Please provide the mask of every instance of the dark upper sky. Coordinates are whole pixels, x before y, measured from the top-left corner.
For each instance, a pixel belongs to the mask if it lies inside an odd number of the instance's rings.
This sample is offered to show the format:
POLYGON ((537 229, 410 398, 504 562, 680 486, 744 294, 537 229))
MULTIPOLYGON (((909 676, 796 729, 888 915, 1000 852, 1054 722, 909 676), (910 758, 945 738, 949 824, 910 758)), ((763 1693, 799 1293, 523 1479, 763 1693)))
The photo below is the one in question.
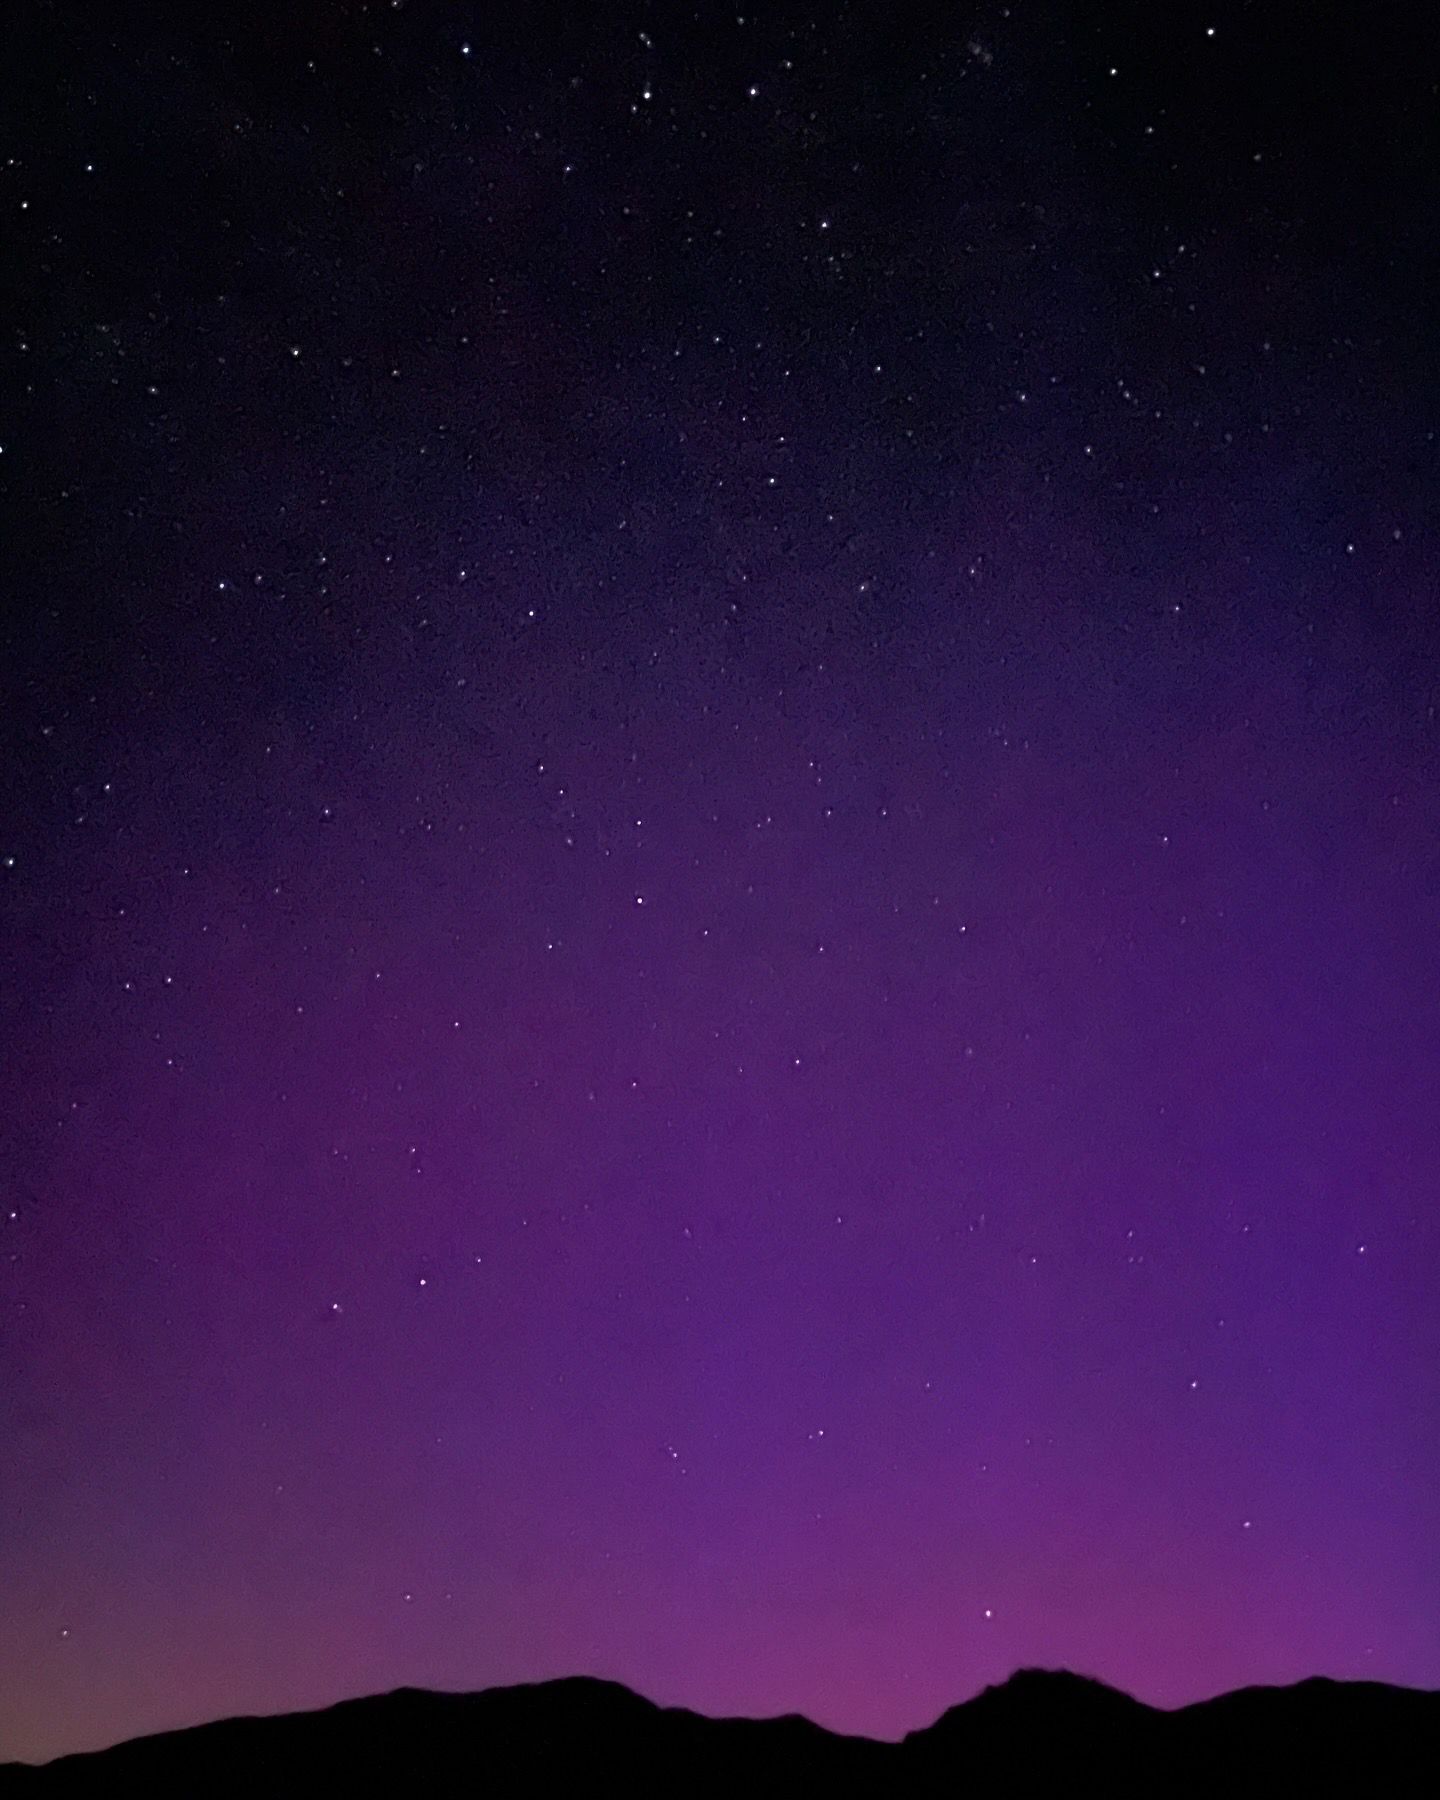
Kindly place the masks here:
POLYGON ((1440 792, 1436 737, 1440 29, 1419 10, 1284 5, 753 6, 330 4, 79 9, 24 0, 8 12, 0 116, 0 526, 4 543, 0 1242, 0 1754, 39 1757, 229 1712, 300 1707, 401 1683, 467 1687, 588 1671, 712 1712, 804 1711, 832 1726, 894 1736, 1022 1663, 1067 1663, 1163 1704, 1311 1672, 1439 1685, 1440 792))

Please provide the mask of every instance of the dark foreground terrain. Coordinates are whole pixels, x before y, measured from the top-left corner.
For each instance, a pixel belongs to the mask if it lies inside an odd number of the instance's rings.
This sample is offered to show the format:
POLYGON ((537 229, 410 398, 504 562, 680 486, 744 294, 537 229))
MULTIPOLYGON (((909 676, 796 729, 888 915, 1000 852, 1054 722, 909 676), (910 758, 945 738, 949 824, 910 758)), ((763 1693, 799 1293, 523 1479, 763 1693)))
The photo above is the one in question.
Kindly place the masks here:
POLYGON ((478 1796, 541 1793, 984 1795, 1363 1795, 1370 1798, 1440 1792, 1440 1693, 1316 1679, 1286 1688, 1248 1688, 1172 1712, 1159 1712, 1104 1684, 1070 1674, 1029 1670, 953 1709, 896 1745, 833 1734, 796 1715, 767 1720, 717 1719, 657 1706, 618 1684, 581 1678, 460 1695, 405 1689, 304 1714, 226 1720, 35 1766, 0 1765, 0 1796, 102 1795, 247 1796, 378 1794, 478 1796))

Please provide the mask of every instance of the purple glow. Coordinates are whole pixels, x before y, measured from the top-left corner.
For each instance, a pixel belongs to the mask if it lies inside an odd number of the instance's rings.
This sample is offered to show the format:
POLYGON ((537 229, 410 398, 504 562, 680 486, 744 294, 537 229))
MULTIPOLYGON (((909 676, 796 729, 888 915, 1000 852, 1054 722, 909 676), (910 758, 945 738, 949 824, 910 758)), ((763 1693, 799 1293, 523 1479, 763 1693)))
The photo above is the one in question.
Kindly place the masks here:
MULTIPOLYGON (((551 101, 539 165, 479 117, 511 311, 499 316, 479 249, 467 252, 483 366, 464 390, 441 276, 405 263, 411 190, 364 187, 347 268, 390 271, 416 332, 376 317, 357 426, 345 423, 348 324, 293 326, 302 354, 206 437, 200 397, 170 401, 215 461, 156 463, 184 534, 124 526, 100 623, 81 609, 82 552, 60 550, 63 654, 39 624, 17 652, 15 863, 4 875, 4 1114, 9 1130, 0 1470, 0 1753, 37 1758, 223 1714, 298 1708, 405 1683, 459 1689, 590 1672, 713 1714, 800 1711, 836 1728, 894 1737, 1025 1663, 1076 1667, 1161 1705, 1313 1674, 1440 1685, 1435 1170, 1440 1164, 1440 796, 1433 719, 1434 546, 1422 511, 1386 491, 1424 434, 1399 401, 1362 410, 1338 514, 1296 501, 1291 472, 1328 467, 1329 441, 1308 411, 1282 444, 1257 427, 1307 390, 1303 370, 1275 371, 1223 271, 1195 291, 1245 382, 1158 398, 1167 345, 1132 359, 1155 421, 1127 406, 1087 329, 1086 219, 1060 210, 1058 342, 1019 388, 1063 372, 1047 425, 1019 403, 924 413, 928 463, 903 464, 839 368, 805 363, 783 311, 736 318, 714 272, 674 305, 743 347, 737 364, 702 332, 593 315, 629 349, 624 376, 575 326, 559 270, 632 229, 599 205, 661 206, 664 173, 605 174, 551 101), (533 220, 565 144, 577 143, 573 235, 533 220), (431 429, 459 417, 505 452, 472 478, 431 429), (315 444, 267 423, 270 386, 295 380, 294 420, 332 417, 315 444)), ((863 365, 942 357, 925 269, 875 323, 863 365)), ((272 323, 230 275, 233 358, 262 360, 272 323)), ((836 239, 883 263, 879 200, 860 225, 833 196, 836 239)), ((436 174, 434 242, 452 243, 464 169, 436 174)), ((211 302, 190 299, 181 332, 210 359, 211 302)), ((1006 341, 1028 345, 1024 299, 1000 297, 1006 341)), ((1001 25, 971 81, 1009 78, 1001 25)), ((950 227, 930 216, 898 225, 938 253, 950 227)))

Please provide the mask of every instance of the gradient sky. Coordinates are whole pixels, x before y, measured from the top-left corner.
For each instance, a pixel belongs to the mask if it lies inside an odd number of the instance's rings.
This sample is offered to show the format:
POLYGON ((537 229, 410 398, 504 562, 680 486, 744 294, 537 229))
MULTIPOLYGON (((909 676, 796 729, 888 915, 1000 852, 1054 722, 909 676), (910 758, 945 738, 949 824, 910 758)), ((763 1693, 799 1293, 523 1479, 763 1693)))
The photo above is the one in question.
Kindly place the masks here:
POLYGON ((4 641, 0 1056, 0 1755, 39 1758, 223 1714, 303 1708, 404 1683, 463 1688, 590 1672, 711 1713, 800 1710, 833 1727, 896 1736, 1025 1663, 1070 1665, 1162 1705, 1316 1673, 1440 1686, 1440 1243, 1440 924, 1435 339, 1440 163, 1432 90, 1440 33, 1303 6, 1003 6, 488 7, 295 1, 242 9, 145 6, 104 34, 60 8, 19 6, 1 124, 4 641))

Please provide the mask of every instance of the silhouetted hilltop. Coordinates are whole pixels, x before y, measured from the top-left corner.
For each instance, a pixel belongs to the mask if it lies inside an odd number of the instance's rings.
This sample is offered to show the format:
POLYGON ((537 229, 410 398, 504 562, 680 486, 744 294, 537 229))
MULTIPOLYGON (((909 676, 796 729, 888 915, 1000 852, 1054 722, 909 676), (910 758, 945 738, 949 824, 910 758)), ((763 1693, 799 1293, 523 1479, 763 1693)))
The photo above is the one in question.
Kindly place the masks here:
POLYGON ((1356 1794, 1371 1800, 1440 1790, 1440 1693, 1316 1679, 1285 1688, 1250 1688, 1166 1713, 1098 1681, 1062 1671, 1026 1669, 893 1744, 834 1734, 797 1715, 768 1719, 710 1719, 684 1709, 662 1708, 618 1684, 583 1677, 458 1695, 407 1688, 309 1713, 222 1721, 35 1766, 0 1765, 0 1794, 21 1796, 403 1794, 409 1796, 653 1792, 985 1795, 1071 1793, 1169 1795, 1356 1794))

